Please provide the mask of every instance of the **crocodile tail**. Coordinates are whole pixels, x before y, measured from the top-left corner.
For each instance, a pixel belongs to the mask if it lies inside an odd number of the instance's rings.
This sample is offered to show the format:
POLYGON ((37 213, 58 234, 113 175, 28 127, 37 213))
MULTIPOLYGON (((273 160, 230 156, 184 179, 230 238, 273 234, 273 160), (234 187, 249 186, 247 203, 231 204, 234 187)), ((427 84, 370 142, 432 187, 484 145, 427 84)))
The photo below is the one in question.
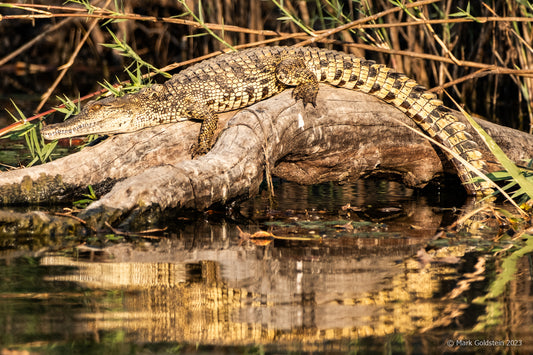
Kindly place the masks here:
MULTIPOLYGON (((459 121, 451 114, 451 110, 444 106, 442 101, 438 99, 435 94, 429 92, 414 80, 383 65, 348 54, 334 51, 314 50, 316 54, 309 53, 307 60, 314 64, 314 70, 319 81, 328 83, 335 86, 361 91, 373 95, 398 108, 408 116, 433 138, 461 157, 483 174, 487 174, 487 166, 482 154, 466 129, 466 125, 459 121)), ((490 195, 493 191, 489 183, 485 181, 471 181, 478 176, 474 171, 463 164, 450 153, 445 152, 446 156, 451 160, 457 170, 459 177, 470 194, 479 195, 490 195)))

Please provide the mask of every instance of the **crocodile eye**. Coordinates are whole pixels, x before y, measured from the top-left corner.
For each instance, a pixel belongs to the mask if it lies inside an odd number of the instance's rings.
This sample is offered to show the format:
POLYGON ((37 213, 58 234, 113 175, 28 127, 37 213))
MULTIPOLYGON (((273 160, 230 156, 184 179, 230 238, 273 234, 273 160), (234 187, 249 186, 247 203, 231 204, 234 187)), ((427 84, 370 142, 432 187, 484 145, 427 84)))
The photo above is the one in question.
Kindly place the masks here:
POLYGON ((99 110, 102 106, 101 104, 97 104, 97 103, 93 105, 89 108, 89 110, 94 112, 95 111, 99 110))

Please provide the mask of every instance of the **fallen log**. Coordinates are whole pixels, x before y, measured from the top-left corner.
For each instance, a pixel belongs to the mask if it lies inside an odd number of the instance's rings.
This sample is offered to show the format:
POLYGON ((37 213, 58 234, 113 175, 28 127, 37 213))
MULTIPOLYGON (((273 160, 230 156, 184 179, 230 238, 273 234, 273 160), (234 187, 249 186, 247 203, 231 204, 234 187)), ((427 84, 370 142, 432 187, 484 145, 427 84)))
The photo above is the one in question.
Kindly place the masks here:
MULTIPOLYGON (((222 131, 209 154, 191 161, 189 149, 196 140, 200 124, 189 121, 149 128, 138 132, 113 136, 101 143, 84 149, 80 152, 40 166, 7 172, 0 174, 0 197, 4 205, 69 201, 87 192, 87 186, 91 184, 102 197, 77 215, 94 228, 99 228, 106 222, 129 226, 149 216, 156 218, 165 210, 173 208, 202 210, 214 204, 225 204, 255 195, 264 177, 264 172, 303 184, 312 184, 328 181, 350 181, 376 175, 402 180, 407 186, 419 188, 444 173, 454 173, 453 168, 439 151, 423 137, 405 127, 401 122, 415 128, 414 123, 398 110, 367 94, 321 85, 316 108, 309 106, 305 109, 291 97, 292 89, 242 110, 221 116, 222 131)), ((504 150, 513 161, 520 163, 533 156, 533 137, 525 133, 479 120, 481 124, 504 150)), ((470 131, 489 161, 489 171, 498 170, 498 166, 476 133, 470 131)))

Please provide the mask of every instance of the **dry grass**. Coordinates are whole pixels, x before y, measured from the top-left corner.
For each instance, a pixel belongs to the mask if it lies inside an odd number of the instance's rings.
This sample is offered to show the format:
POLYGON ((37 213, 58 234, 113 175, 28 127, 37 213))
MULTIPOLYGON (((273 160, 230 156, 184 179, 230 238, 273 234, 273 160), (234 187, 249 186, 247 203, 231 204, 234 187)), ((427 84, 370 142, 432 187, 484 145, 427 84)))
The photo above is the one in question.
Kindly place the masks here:
MULTIPOLYGON (((292 44, 313 43, 341 49, 385 63, 413 77, 427 87, 448 88, 472 112, 487 116, 492 120, 532 132, 531 94, 533 90, 532 9, 527 1, 495 1, 473 5, 468 14, 459 12, 467 9, 468 1, 445 1, 429 0, 416 2, 419 6, 394 7, 389 1, 342 1, 332 0, 298 1, 279 1, 197 0, 168 1, 162 0, 124 2, 124 8, 117 8, 117 1, 92 1, 90 11, 82 4, 55 2, 46 1, 46 5, 32 4, 10 4, 11 8, 3 7, 0 25, 1 46, 0 65, 10 76, 14 70, 36 72, 62 69, 54 84, 42 91, 42 84, 29 87, 23 84, 14 89, 45 92, 45 96, 39 106, 39 110, 54 92, 61 92, 78 80, 69 75, 63 85, 57 88, 69 68, 94 67, 103 69, 92 82, 106 78, 112 82, 115 74, 120 74, 125 59, 98 44, 111 42, 106 26, 123 39, 145 60, 156 66, 172 69, 223 50, 266 44, 292 44), (510 106, 516 108, 511 117, 501 117, 510 106)), ((70 96, 77 96, 76 90, 86 95, 87 82, 84 86, 73 85, 70 96)), ((17 80, 6 79, 2 84, 6 92, 17 80)))
POLYGON ((532 42, 533 7, 526 1, 495 1, 474 4, 470 9, 467 1, 437 0, 424 0, 401 7, 392 5, 389 0, 367 1, 312 0, 306 1, 183 0, 119 1, 104 0, 85 3, 47 1, 42 4, 2 3, 0 22, 0 67, 5 73, 1 83, 4 92, 36 93, 44 96, 34 111, 40 111, 42 107, 57 104, 53 95, 66 94, 71 97, 83 96, 96 90, 96 82, 122 80, 127 78, 122 69, 129 62, 114 51, 99 44, 113 42, 107 29, 125 39, 129 46, 146 61, 165 70, 172 70, 229 50, 260 45, 294 45, 311 44, 340 49, 387 64, 408 75, 439 93, 445 88, 471 112, 484 116, 493 121, 532 132, 533 55, 532 42), (53 73, 53 83, 42 80, 42 73, 53 73), (19 74, 30 74, 22 79, 19 74))

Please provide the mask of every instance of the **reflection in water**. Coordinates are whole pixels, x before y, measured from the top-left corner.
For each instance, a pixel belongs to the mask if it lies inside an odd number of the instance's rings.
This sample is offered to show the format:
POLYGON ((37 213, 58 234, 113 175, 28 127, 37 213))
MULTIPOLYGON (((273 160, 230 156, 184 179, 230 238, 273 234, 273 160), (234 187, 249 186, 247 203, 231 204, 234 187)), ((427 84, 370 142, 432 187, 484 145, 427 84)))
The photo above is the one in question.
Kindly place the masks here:
MULTIPOLYGON (((407 347, 415 352, 432 352, 443 347, 452 332, 433 328, 450 308, 464 309, 465 301, 440 299, 455 286, 460 275, 457 263, 434 263, 422 268, 416 256, 449 217, 417 199, 416 204, 409 195, 413 192, 392 184, 380 194, 380 183, 367 189, 373 196, 361 195, 361 185, 338 186, 327 184, 312 188, 284 183, 276 189, 280 212, 275 212, 274 222, 285 222, 282 226, 267 223, 272 216, 260 197, 243 205, 242 212, 251 219, 240 227, 249 233, 268 228, 275 234, 323 236, 309 241, 278 240, 262 247, 240 239, 236 224, 224 220, 178 219, 169 236, 158 241, 114 244, 103 249, 86 247, 78 248, 74 255, 62 252, 47 252, 27 263, 4 256, 0 271, 3 276, 3 297, 0 301, 0 333, 5 333, 2 343, 12 346, 18 344, 67 344, 84 340, 85 344, 115 343, 138 344, 196 344, 204 346, 247 346, 259 344, 274 352, 293 350, 313 351, 384 350, 383 341, 395 335, 393 342, 403 350, 407 347), (334 223, 351 221, 354 228, 347 231, 334 223), (342 209, 348 202, 357 209, 342 209)), ((483 307, 469 309, 468 317, 476 319, 483 307)), ((459 247, 455 255, 462 256, 467 248, 459 247)), ((456 322, 453 329, 461 329, 462 325, 456 322)))
MULTIPOLYGON (((401 248, 393 254, 365 256, 356 243, 345 240, 308 246, 283 246, 272 245, 264 247, 229 245, 196 238, 196 249, 184 248, 182 240, 168 240, 153 248, 137 249, 125 244, 108 249, 110 261, 92 262, 57 256, 46 256, 41 261, 42 265, 75 266, 75 271, 66 275, 55 275, 46 279, 54 282, 63 281, 74 282, 88 289, 123 289, 123 310, 81 313, 77 317, 88 331, 92 329, 109 330, 126 329, 133 333, 136 341, 167 341, 232 345, 239 344, 276 342, 278 346, 282 344, 303 343, 320 344, 326 341, 349 339, 371 335, 384 335, 399 331, 408 333, 429 326, 439 310, 435 306, 421 301, 430 298, 438 288, 438 282, 432 282, 430 273, 420 273, 415 262, 401 260, 414 252, 411 248, 401 248)), ((236 240, 237 232, 226 230, 225 234, 236 240)))

